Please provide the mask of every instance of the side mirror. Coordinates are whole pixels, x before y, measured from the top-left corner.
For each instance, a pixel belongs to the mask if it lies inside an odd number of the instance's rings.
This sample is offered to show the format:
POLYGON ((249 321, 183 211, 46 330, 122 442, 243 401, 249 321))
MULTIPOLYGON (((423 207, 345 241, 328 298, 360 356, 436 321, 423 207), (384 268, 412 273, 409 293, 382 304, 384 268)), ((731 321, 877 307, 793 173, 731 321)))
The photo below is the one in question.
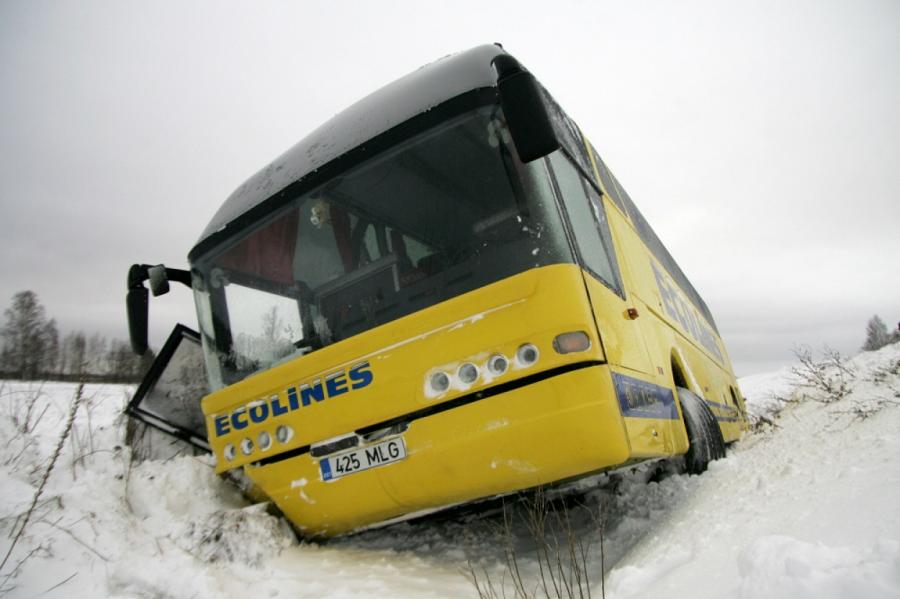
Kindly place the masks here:
POLYGON ((552 122, 543 99, 540 87, 533 75, 522 68, 514 58, 506 54, 495 57, 492 63, 498 75, 497 85, 501 104, 514 144, 521 160, 526 163, 550 154, 560 147, 552 122))
POLYGON ((150 266, 143 264, 133 264, 128 271, 126 303, 130 338, 133 351, 139 355, 144 355, 148 347, 148 316, 149 296, 148 291, 143 282, 149 279, 150 283, 150 290, 155 297, 169 292, 169 280, 181 283, 189 288, 191 287, 191 273, 186 270, 167 268, 163 265, 150 266))
POLYGON ((149 279, 150 290, 154 297, 156 297, 168 293, 170 289, 165 265, 156 265, 148 268, 147 271, 149 279))
POLYGON ((149 296, 148 291, 143 285, 143 276, 144 272, 141 265, 134 265, 129 269, 128 282, 128 289, 126 297, 126 302, 129 332, 132 350, 139 355, 144 355, 148 346, 148 314, 149 296))

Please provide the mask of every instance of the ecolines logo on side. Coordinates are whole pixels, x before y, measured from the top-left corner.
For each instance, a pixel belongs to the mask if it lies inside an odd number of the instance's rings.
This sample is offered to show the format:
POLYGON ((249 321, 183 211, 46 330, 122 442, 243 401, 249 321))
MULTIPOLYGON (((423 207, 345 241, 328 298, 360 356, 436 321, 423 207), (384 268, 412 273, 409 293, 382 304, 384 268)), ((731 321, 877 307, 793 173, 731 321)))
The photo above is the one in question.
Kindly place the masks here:
POLYGON ((316 379, 309 383, 304 383, 289 387, 284 391, 288 401, 285 403, 281 394, 240 407, 229 414, 214 416, 216 437, 247 428, 250 423, 259 424, 271 419, 311 405, 314 401, 319 402, 368 386, 375 379, 368 361, 354 365, 348 369, 328 374, 324 379, 316 379))

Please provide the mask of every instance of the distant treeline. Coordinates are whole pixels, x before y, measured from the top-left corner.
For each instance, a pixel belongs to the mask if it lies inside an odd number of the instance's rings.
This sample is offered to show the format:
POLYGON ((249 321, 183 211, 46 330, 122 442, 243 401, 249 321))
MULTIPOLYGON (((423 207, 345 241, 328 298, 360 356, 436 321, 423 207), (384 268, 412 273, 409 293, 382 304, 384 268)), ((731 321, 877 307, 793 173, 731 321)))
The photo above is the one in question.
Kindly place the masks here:
POLYGON ((101 382, 135 382, 141 379, 154 358, 154 353, 150 350, 143 356, 138 356, 132 352, 128 342, 116 339, 110 340, 99 334, 88 335, 82 331, 71 332, 60 338, 55 320, 48 317, 35 292, 28 290, 16 293, 9 308, 4 311, 5 322, 0 332, 0 377, 27 380, 47 380, 101 382))
POLYGON ((78 374, 46 373, 40 373, 33 377, 29 378, 22 377, 16 372, 12 372, 0 371, 0 380, 23 380, 47 382, 74 382, 116 384, 136 384, 140 382, 143 377, 126 376, 122 376, 106 374, 92 374, 88 373, 78 374))

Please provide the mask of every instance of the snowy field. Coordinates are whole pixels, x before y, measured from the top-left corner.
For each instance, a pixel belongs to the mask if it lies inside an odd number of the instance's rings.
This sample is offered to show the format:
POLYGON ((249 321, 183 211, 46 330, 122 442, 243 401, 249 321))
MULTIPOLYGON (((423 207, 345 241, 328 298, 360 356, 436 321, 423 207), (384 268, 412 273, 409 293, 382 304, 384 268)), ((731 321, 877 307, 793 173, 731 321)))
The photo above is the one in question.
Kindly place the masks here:
MULTIPOLYGON (((31 508, 66 423, 76 389, 74 384, 0 382, 0 551, 6 560, 0 570, 0 595, 15 597, 234 597, 478 597, 467 574, 472 567, 482 582, 507 583, 507 596, 515 596, 505 557, 514 551, 527 592, 537 589, 541 549, 557 542, 536 543, 523 519, 533 512, 513 501, 430 521, 403 524, 321 544, 297 541, 287 525, 260 506, 249 506, 231 485, 215 476, 208 458, 183 456, 161 461, 134 461, 125 442, 125 421, 120 413, 133 388, 113 385, 86 385, 70 431, 37 503, 31 508)), ((844 390, 799 389, 789 369, 740 380, 756 427, 703 476, 660 475, 661 465, 582 480, 552 506, 570 525, 561 547, 591 545, 584 560, 593 597, 619 598, 654 596, 705 598, 900 598, 900 343, 847 361, 844 390)), ((824 381, 838 382, 838 370, 823 370, 824 381)))

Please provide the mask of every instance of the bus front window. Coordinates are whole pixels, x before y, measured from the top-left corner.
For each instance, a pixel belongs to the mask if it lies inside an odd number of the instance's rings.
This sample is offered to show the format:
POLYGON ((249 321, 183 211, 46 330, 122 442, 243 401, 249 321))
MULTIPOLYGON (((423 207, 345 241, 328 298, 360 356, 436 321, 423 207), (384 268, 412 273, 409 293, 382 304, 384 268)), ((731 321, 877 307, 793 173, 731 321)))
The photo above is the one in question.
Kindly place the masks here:
POLYGON ((221 368, 221 384, 228 384, 285 360, 350 337, 413 312, 534 267, 573 261, 543 161, 521 164, 509 142, 498 107, 486 107, 434 127, 301 196, 275 214, 245 230, 197 260, 193 267, 209 296, 204 346, 221 368))

